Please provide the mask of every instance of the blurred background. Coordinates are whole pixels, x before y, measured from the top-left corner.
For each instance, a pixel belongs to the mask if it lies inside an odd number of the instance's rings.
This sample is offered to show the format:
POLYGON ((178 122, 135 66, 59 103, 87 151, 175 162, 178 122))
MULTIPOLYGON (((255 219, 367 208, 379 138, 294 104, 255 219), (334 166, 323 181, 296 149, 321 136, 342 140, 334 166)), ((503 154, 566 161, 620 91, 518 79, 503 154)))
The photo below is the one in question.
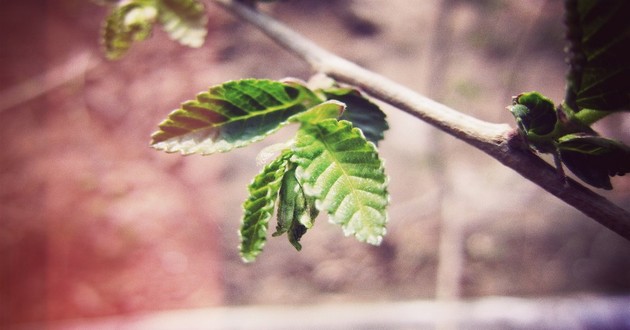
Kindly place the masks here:
MULTIPOLYGON (((254 146, 208 157, 164 154, 148 147, 150 135, 171 110, 210 86, 229 80, 250 77, 277 79, 289 76, 308 80, 312 70, 255 30, 208 1, 209 33, 202 49, 187 49, 168 39, 158 28, 150 40, 134 45, 126 57, 116 62, 104 60, 99 43, 99 29, 108 10, 85 0, 0 1, 0 141, 6 141, 0 151, 0 327, 67 327, 70 321, 90 322, 111 317, 126 317, 177 310, 247 306, 351 306, 358 303, 378 303, 475 301, 484 297, 505 296, 531 299, 589 297, 624 297, 630 293, 630 243, 601 226, 482 153, 385 104, 391 128, 379 146, 390 178, 391 203, 387 236, 380 247, 369 246, 346 236, 323 216, 302 240, 303 250, 297 253, 284 237, 271 238, 255 264, 243 264, 238 255, 238 228, 247 185, 259 169, 254 158, 262 148, 291 136, 291 127, 254 146)), ((488 121, 514 123, 506 107, 519 92, 537 90, 558 102, 563 98, 565 71, 563 48, 562 1, 453 0, 433 1, 395 0, 292 0, 260 7, 329 50, 462 111, 488 121)), ((601 133, 630 142, 630 118, 621 114, 598 125, 601 133)), ((613 192, 597 191, 630 210, 630 177, 615 177, 613 192)))

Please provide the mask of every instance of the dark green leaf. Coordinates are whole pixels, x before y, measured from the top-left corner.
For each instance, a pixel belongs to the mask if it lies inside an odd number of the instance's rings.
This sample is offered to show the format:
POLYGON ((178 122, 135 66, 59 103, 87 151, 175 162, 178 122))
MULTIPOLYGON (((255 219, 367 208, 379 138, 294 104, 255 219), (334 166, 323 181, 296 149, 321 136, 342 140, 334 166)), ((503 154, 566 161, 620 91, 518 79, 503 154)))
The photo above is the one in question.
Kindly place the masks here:
POLYGON ((627 20, 630 12, 630 1, 624 0, 611 1, 589 0, 572 0, 565 1, 567 13, 567 21, 569 45, 570 69, 566 101, 570 107, 576 111, 587 109, 609 111, 630 110, 630 53, 630 25, 627 20))
POLYGON ((293 222, 287 234, 290 243, 299 251, 301 250, 302 246, 299 242, 304 234, 307 232, 308 228, 300 223, 298 222, 293 222))
POLYGON ((616 175, 623 175, 630 172, 630 148, 620 142, 604 138, 597 136, 570 134, 559 139, 558 148, 563 163, 578 177, 585 182, 593 186, 609 190, 613 188, 609 178, 616 175))
POLYGON ((278 82, 267 80, 245 79, 229 82, 210 88, 208 92, 200 93, 195 100, 183 103, 180 109, 173 111, 166 120, 159 125, 160 130, 152 135, 152 147, 169 152, 180 152, 184 154, 198 153, 204 155, 220 152, 225 152, 260 140, 287 124, 291 116, 306 111, 322 101, 306 87, 294 82, 278 82))
POLYGON ((346 105, 346 109, 341 118, 349 121, 363 132, 367 140, 376 144, 384 138, 384 133, 389 127, 387 122, 385 113, 380 108, 380 107, 372 102, 358 90, 354 88, 336 87, 332 87, 321 90, 328 99, 333 99, 342 102, 346 105))

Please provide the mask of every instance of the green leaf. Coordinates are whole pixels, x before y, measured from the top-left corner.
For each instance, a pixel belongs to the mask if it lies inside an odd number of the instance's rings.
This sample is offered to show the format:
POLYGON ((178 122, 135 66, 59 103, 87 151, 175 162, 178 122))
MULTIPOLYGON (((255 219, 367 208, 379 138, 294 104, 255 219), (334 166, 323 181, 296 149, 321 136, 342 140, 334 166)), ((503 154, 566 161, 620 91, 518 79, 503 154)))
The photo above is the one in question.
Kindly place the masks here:
POLYGON ((346 108, 345 104, 334 100, 329 100, 331 101, 326 101, 311 108, 306 111, 297 114, 293 116, 288 119, 289 122, 300 122, 310 124, 314 124, 324 120, 333 118, 336 119, 340 117, 346 108))
POLYGON ((131 0, 133 1, 120 2, 118 6, 114 7, 106 19, 102 32, 102 40, 105 50, 106 57, 113 60, 121 58, 128 50, 133 42, 144 40, 150 36, 153 25, 157 17, 158 12, 153 1, 145 0, 131 0))
POLYGON ((384 132, 389 129, 385 114, 380 107, 372 102, 356 88, 342 87, 332 87, 321 90, 328 99, 333 99, 342 102, 346 105, 346 110, 340 119, 349 120, 353 125, 361 130, 367 139, 377 145, 384 137, 384 132))
POLYGON ((305 195, 301 186, 298 182, 295 173, 296 166, 293 163, 284 175, 280 189, 279 195, 276 232, 272 236, 278 236, 284 233, 288 233, 288 237, 291 244, 299 251, 302 247, 299 241, 306 232, 308 228, 312 227, 314 219, 309 211, 309 201, 305 195))
POLYGON ((203 45, 207 31, 207 17, 203 3, 196 0, 158 0, 159 16, 159 20, 163 28, 168 34, 170 38, 177 41, 183 45, 191 47, 199 47, 203 45))
POLYGON ((288 119, 295 114, 303 112, 322 102, 306 87, 294 82, 278 82, 267 80, 245 79, 225 83, 211 88, 206 92, 198 94, 196 100, 188 101, 182 104, 181 108, 174 111, 159 125, 160 130, 152 135, 152 146, 159 150, 189 154, 196 153, 206 155, 218 152, 224 152, 259 141, 288 123, 288 119))
POLYGON ((567 13, 567 21, 569 45, 569 59, 570 67, 566 100, 569 106, 576 111, 583 109, 610 111, 630 110, 630 46, 630 26, 627 21, 627 16, 630 11, 630 1, 623 0, 615 1, 582 0, 565 1, 567 13))
POLYGON ((296 176, 306 195, 315 199, 315 204, 318 210, 325 211, 329 214, 331 222, 341 225, 346 235, 354 235, 358 240, 379 245, 386 230, 386 210, 389 200, 387 189, 387 179, 383 169, 383 163, 379 158, 375 145, 367 141, 359 129, 353 127, 351 123, 344 120, 327 119, 315 124, 305 124, 299 129, 291 161, 298 164, 296 176))
POLYGON ((596 136, 589 135, 569 134, 559 139, 558 144, 558 149, 563 163, 578 177, 585 182, 595 187, 610 190, 612 186, 610 181, 610 177, 618 175, 623 175, 630 172, 630 148, 620 142, 596 136))
POLYGON ((512 105, 507 108, 511 111, 517 122, 519 130, 526 138, 530 145, 541 152, 550 153, 555 153, 557 140, 564 135, 577 133, 584 134, 596 134, 589 126, 593 122, 601 118, 602 112, 593 110, 585 109, 576 114, 570 108, 560 107, 556 108, 551 100, 536 92, 527 92, 514 97, 512 105))
POLYGON ((257 175, 248 187, 249 195, 248 199, 243 203, 244 214, 239 232, 241 240, 239 248, 242 259, 246 262, 253 262, 265 245, 268 226, 269 221, 273 215, 276 202, 282 179, 287 169, 288 161, 292 153, 286 151, 275 160, 264 168, 262 172, 257 175))

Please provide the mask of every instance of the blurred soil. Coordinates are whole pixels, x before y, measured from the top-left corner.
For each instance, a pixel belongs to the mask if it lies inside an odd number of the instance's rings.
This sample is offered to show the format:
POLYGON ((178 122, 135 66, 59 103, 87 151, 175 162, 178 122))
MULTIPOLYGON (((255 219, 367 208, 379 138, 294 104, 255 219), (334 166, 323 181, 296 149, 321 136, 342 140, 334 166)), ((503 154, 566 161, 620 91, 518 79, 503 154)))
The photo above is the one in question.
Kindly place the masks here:
MULTIPOLYGON (((0 326, 14 323, 136 313, 147 311, 238 304, 307 304, 337 301, 377 301, 433 298, 436 294, 440 233, 446 223, 456 229, 459 238, 442 245, 458 247, 456 289, 462 297, 494 295, 537 296, 589 293, 617 295, 630 293, 630 244, 479 152, 384 104, 392 126, 380 148, 386 162, 392 198, 388 236, 380 247, 368 246, 346 237, 323 216, 303 240, 303 250, 297 253, 283 237, 270 239, 263 253, 254 264, 243 264, 237 254, 239 218, 248 183, 259 170, 254 159, 260 149, 291 135, 291 128, 256 146, 210 157, 167 155, 148 148, 149 136, 169 111, 211 85, 243 77, 308 79, 311 74, 307 66, 219 8, 209 4, 210 32, 203 49, 185 49, 170 40, 158 29, 150 40, 134 46, 123 60, 111 63, 102 58, 98 44, 99 26, 107 10, 82 0, 4 1, 0 24, 0 106, 0 140, 5 141, 0 153, 0 326)), ((560 1, 452 1, 447 13, 449 34, 434 33, 439 11, 438 1, 395 0, 327 1, 292 0, 262 8, 332 51, 419 91, 429 93, 451 107, 492 122, 513 122, 505 108, 513 94, 536 89, 556 100, 562 99, 564 79, 560 1)), ((630 179, 615 178, 615 191, 604 194, 623 207, 630 207, 630 179)), ((626 115, 602 124, 600 129, 629 141, 630 123, 626 115)))

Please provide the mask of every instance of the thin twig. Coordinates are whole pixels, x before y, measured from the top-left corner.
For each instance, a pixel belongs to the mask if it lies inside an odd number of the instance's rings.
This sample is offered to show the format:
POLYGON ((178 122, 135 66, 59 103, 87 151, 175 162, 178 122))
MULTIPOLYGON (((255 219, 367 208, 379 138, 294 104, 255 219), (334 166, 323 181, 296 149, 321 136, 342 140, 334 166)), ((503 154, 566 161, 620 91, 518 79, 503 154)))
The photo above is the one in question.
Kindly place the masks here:
POLYGON ((308 63, 315 71, 324 73, 346 83, 359 86, 374 97, 392 105, 483 151, 568 204, 579 210, 601 224, 630 241, 630 213, 575 181, 571 179, 566 180, 558 176, 554 168, 526 148, 516 132, 509 125, 489 123, 459 112, 417 93, 378 74, 368 70, 325 50, 280 22, 235 0, 213 0, 234 14, 255 26, 280 45, 308 63))

